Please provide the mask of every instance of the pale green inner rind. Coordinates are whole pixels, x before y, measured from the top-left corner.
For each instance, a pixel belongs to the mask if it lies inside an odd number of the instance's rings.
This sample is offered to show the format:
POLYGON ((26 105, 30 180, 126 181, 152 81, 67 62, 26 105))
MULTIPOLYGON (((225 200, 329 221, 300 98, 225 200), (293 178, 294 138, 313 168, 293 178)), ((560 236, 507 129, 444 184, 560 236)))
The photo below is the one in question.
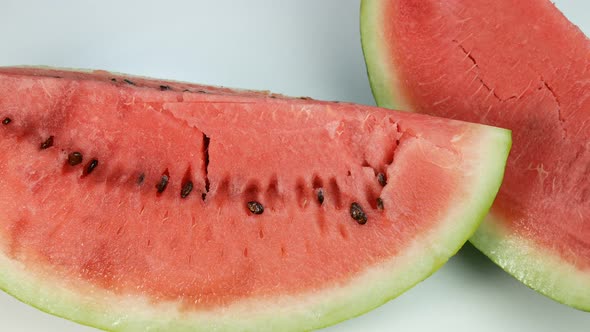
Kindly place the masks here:
POLYGON ((469 157, 466 179, 462 184, 469 195, 455 198, 437 227, 421 235, 401 254, 369 269, 348 282, 301 295, 247 299, 226 307, 200 312, 191 312, 181 309, 181 304, 174 302, 154 302, 139 296, 121 296, 83 282, 76 283, 66 282, 52 275, 31 272, 30 268, 0 253, 0 287, 17 298, 46 312, 105 330, 122 331, 168 330, 175 331, 288 331, 309 330, 327 326, 364 313, 395 297, 432 274, 452 256, 474 232, 489 209, 501 183, 511 140, 509 131, 485 126, 477 126, 479 140, 464 149, 463 154, 469 157))
POLYGON ((387 45, 392 42, 392 38, 386 38, 381 28, 383 20, 387 19, 384 15, 383 7, 387 2, 380 0, 362 0, 361 5, 360 23, 361 33, 361 41, 370 84, 374 97, 378 105, 382 107, 404 111, 411 111, 411 107, 403 93, 399 80, 392 62, 393 54, 389 54, 387 45))
POLYGON ((524 238, 513 233, 503 227, 503 222, 496 216, 490 213, 470 241, 481 251, 499 266, 529 287, 557 301, 581 310, 590 311, 590 270, 583 271, 565 261, 555 253, 534 243, 532 240, 524 238))

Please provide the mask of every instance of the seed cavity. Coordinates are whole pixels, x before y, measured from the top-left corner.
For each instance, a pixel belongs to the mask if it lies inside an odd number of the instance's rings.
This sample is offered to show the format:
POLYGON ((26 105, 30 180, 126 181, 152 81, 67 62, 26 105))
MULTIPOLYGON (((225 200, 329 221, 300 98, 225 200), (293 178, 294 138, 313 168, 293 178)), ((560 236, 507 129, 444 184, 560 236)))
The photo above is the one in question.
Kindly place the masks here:
POLYGON ((193 183, 192 181, 188 181, 184 183, 181 189, 181 195, 180 193, 181 198, 185 198, 189 196, 189 195, 193 189, 193 183))
POLYGON ((335 177, 329 180, 329 189, 330 197, 333 198, 335 207, 338 211, 339 210, 343 207, 342 200, 342 196, 340 188, 335 177))
POLYGON ((203 201, 205 201, 208 193, 209 193, 210 189, 210 182, 208 174, 209 173, 208 169, 210 161, 209 151, 210 139, 204 132, 203 135, 203 151, 202 149, 204 166, 205 182, 205 191, 201 195, 203 201))
POLYGON ((8 117, 6 117, 2 122, 3 125, 7 125, 11 123, 13 121, 8 117))
POLYGON ((145 175, 146 174, 142 173, 138 176, 137 183, 138 185, 142 185, 145 179, 145 175))
POLYGON ((158 193, 160 194, 164 192, 169 182, 169 176, 167 172, 163 173, 160 180, 156 185, 156 188, 158 193))
POLYGON ((309 194, 307 191, 306 185, 304 179, 300 178, 296 180, 296 186, 295 190, 297 202, 299 207, 304 208, 306 207, 308 202, 306 193, 307 194, 309 194))
POLYGON ((128 79, 124 79, 124 82, 130 85, 135 85, 133 86, 137 85, 132 81, 128 79))
POLYGON ((247 206, 250 212, 254 214, 259 215, 263 213, 264 212, 264 208, 262 204, 256 201, 249 201, 247 204, 247 206))
POLYGON ((75 166, 81 164, 83 160, 83 155, 79 152, 75 151, 77 152, 73 152, 68 155, 68 164, 72 166, 75 166))
POLYGON ((85 171, 85 175, 87 175, 93 172, 96 167, 97 167, 99 162, 98 161, 97 159, 92 159, 88 164, 86 167, 85 171))
POLYGON ((338 227, 339 232, 342 238, 344 239, 348 239, 349 235, 347 230, 344 224, 339 224, 338 227))
POLYGON ((167 85, 160 85, 159 87, 161 91, 171 90, 171 87, 167 85))
POLYGON ((384 210, 384 204, 383 199, 379 197, 379 198, 376 199, 377 204, 377 208, 380 210, 384 210))
POLYGON ((279 185, 277 176, 273 174, 270 179, 264 195, 265 199, 265 201, 268 207, 275 207, 279 202, 280 204, 280 198, 279 185))
POLYGON ((47 149, 53 146, 54 142, 54 136, 49 136, 45 141, 41 143, 40 148, 42 150, 47 149))
POLYGON ((380 185, 384 187, 387 183, 386 175, 383 173, 378 173, 377 178, 380 185))
POLYGON ((318 188, 320 189, 317 189, 317 199, 320 205, 322 205, 324 201, 324 193, 322 188, 318 188))
POLYGON ((366 224, 367 220, 367 216, 360 205, 356 202, 353 202, 350 207, 350 213, 351 217, 361 225, 366 224))
POLYGON ((312 182, 312 186, 316 194, 319 205, 322 205, 324 201, 324 195, 323 182, 321 178, 317 175, 314 175, 312 182))

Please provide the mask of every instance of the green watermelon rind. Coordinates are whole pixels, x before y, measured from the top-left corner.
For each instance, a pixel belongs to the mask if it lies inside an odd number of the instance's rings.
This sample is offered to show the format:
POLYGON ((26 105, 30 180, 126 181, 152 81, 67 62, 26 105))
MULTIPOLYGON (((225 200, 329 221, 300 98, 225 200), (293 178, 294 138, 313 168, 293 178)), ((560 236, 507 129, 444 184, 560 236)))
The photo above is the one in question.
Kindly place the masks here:
POLYGON ((469 194, 450 205, 445 219, 438 223, 439 227, 419 236, 403 254, 371 268, 345 284, 299 296, 245 300, 223 309, 202 313, 189 313, 178 310, 180 304, 171 302, 155 303, 146 298, 132 297, 121 297, 92 285, 67 283, 47 273, 32 273, 30 267, 0 254, 0 288, 18 299, 43 311, 86 325, 113 331, 141 331, 150 330, 197 331, 294 331, 315 329, 328 326, 362 314, 381 305, 394 298, 432 274, 454 255, 475 231, 488 211, 499 189, 503 177, 505 164, 511 145, 511 136, 509 131, 492 127, 473 125, 479 139, 464 147, 466 156, 472 156, 471 168, 466 170, 469 174, 463 183, 469 194))
POLYGON ((590 311, 590 271, 585 272, 581 271, 575 266, 566 262, 556 254, 547 250, 530 240, 512 233, 500 225, 505 223, 491 212, 470 240, 472 244, 504 270, 530 288, 542 294, 559 302, 583 311, 590 311))
MULTIPOLYGON (((477 248, 505 271, 530 288, 556 301, 584 311, 590 311, 590 271, 581 271, 555 254, 535 244, 531 240, 511 234, 501 226, 502 222, 499 217, 489 214, 470 241, 477 248)), ((379 20, 384 19, 381 7, 385 2, 381 0, 362 0, 360 21, 362 46, 371 87, 375 100, 380 107, 412 111, 410 100, 398 83, 400 79, 391 64, 385 43, 380 42, 379 20)))
POLYGON ((379 28, 378 20, 384 19, 383 15, 380 15, 381 9, 379 5, 384 1, 376 0, 362 0, 360 11, 361 42, 371 89, 375 100, 380 107, 405 111, 410 111, 412 107, 407 101, 407 97, 403 93, 395 68, 389 64, 387 50, 377 37, 383 35, 379 28))

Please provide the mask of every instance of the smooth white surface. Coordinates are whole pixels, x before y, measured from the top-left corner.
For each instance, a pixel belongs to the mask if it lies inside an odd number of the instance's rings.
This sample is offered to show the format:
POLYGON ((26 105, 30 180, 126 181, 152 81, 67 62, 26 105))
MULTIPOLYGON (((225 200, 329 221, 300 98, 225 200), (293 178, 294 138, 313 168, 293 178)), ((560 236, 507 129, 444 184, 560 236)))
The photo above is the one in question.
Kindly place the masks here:
MULTIPOLYGON (((302 0, 94 1, 44 1, 0 0, 0 36, 3 45, 0 51, 0 65, 16 65, 21 64, 97 68, 142 75, 227 86, 270 90, 291 95, 374 104, 368 84, 360 45, 358 20, 359 0, 302 0)), ((474 332, 549 331, 590 332, 590 315, 556 303, 532 291, 502 271, 469 245, 435 275, 395 300, 365 315, 326 329, 331 332, 376 331, 433 331, 474 332)), ((67 332, 95 330, 40 312, 0 292, 0 331, 28 331, 67 332)), ((554 2, 590 36, 590 0, 562 0, 554 2)))

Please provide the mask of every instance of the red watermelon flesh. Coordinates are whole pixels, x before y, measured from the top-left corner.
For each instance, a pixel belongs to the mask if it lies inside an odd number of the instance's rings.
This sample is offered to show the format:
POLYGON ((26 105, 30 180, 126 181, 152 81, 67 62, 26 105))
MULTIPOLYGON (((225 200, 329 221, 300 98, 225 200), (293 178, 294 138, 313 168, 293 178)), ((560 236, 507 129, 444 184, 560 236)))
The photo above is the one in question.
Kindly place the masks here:
POLYGON ((108 330, 298 330, 322 327, 362 313, 398 295, 433 272, 458 250, 480 223, 499 187, 510 142, 509 132, 496 128, 357 105, 282 98, 267 94, 119 76, 104 72, 73 72, 44 69, 3 68, 0 72, 0 147, 0 288, 45 311, 108 330))
POLYGON ((514 131, 514 146, 508 162, 506 177, 489 217, 471 241, 500 266, 531 287, 559 301, 584 310, 590 310, 590 42, 578 28, 571 23, 547 0, 468 0, 462 1, 364 0, 362 22, 364 51, 375 97, 381 106, 405 109, 428 114, 510 128, 514 131))

